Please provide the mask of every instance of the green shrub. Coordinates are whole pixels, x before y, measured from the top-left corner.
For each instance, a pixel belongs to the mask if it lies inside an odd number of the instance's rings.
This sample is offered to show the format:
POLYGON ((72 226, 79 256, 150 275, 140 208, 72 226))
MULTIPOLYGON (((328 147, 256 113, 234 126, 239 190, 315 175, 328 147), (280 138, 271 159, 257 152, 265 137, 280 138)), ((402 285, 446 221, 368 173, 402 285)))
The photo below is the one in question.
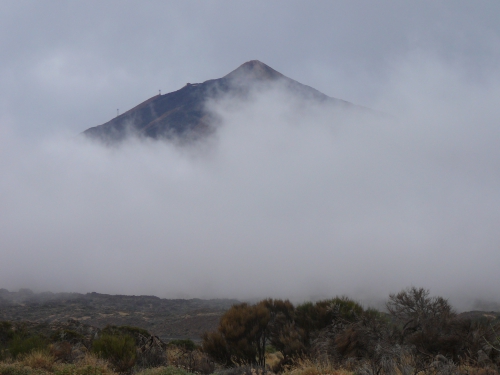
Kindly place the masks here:
POLYGON ((0 346, 6 345, 13 337, 14 336, 14 332, 12 328, 12 324, 10 322, 4 321, 0 321, 0 346))
POLYGON ((149 332, 146 330, 138 327, 130 326, 125 326, 127 325, 121 326, 108 325, 102 330, 102 334, 115 335, 128 335, 137 338, 138 335, 141 335, 147 337, 151 336, 149 332))
POLYGON ((8 346, 9 352, 13 358, 17 358, 18 356, 28 354, 34 351, 43 351, 48 349, 48 344, 47 340, 43 337, 39 335, 29 336, 27 337, 19 334, 15 334, 13 338, 10 342, 8 346))
POLYGON ((277 349, 272 345, 266 345, 265 350, 265 352, 269 354, 276 353, 277 351, 277 349))
POLYGON ((6 357, 8 344, 13 337, 14 336, 14 332, 12 329, 12 325, 10 322, 4 321, 0 321, 0 360, 2 360, 6 357))
POLYGON ((117 371, 124 372, 135 366, 136 356, 136 347, 134 338, 128 335, 117 335, 103 334, 101 337, 95 340, 92 345, 92 351, 101 357, 110 361, 117 371))

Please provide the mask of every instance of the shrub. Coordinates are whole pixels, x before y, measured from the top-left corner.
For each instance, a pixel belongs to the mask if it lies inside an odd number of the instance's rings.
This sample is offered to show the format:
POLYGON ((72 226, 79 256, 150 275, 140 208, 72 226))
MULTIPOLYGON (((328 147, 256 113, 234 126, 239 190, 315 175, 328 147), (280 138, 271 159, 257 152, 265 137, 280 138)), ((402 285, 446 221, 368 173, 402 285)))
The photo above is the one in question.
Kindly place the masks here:
POLYGON ((186 351, 192 351, 196 349, 197 347, 195 343, 192 340, 188 339, 180 339, 176 340, 173 340, 168 343, 169 345, 177 347, 186 351))
POLYGON ((271 354, 277 352, 277 349, 272 345, 267 345, 265 349, 266 354, 271 354))
POLYGON ((57 342, 51 345, 50 350, 50 354, 56 358, 56 360, 64 362, 71 362, 73 358, 72 353, 72 346, 69 342, 65 341, 61 341, 63 342, 57 342))
POLYGON ((34 351, 42 351, 47 349, 48 345, 47 341, 44 337, 37 335, 25 337, 25 336, 19 334, 15 334, 8 347, 9 352, 14 359, 21 355, 25 355, 30 353, 34 351))
POLYGON ((0 374, 5 375, 32 375, 33 371, 19 364, 6 364, 0 363, 0 374))
POLYGON ((136 365, 142 368, 154 367, 167 365, 168 361, 167 354, 167 349, 168 345, 163 342, 159 337, 153 335, 148 338, 141 335, 138 341, 136 365))
POLYGON ((6 349, 9 342, 13 337, 14 336, 14 332, 12 329, 12 324, 9 322, 4 321, 0 321, 0 360, 3 360, 6 355, 6 349))
POLYGON ((345 323, 352 322, 358 319, 363 312, 362 306, 358 303, 344 296, 345 297, 337 297, 332 299, 319 301, 314 304, 309 301, 296 307, 295 319, 298 326, 303 329, 306 336, 306 343, 319 331, 324 329, 336 323, 345 323))
POLYGON ((210 356, 215 361, 220 364, 224 366, 228 366, 232 364, 231 357, 228 346, 225 340, 223 335, 219 332, 205 332, 202 336, 203 341, 202 346, 202 350, 210 356))
POLYGON ((330 363, 322 363, 309 360, 300 360, 295 365, 288 368, 283 372, 283 375, 321 375, 325 374, 332 375, 352 375, 353 373, 344 369, 335 367, 330 363))
POLYGON ((49 337, 53 341, 67 341, 73 343, 79 342, 83 342, 86 338, 81 334, 73 330, 65 329, 61 329, 51 333, 53 334, 49 337))
POLYGON ((242 366, 236 367, 220 370, 218 371, 213 375, 265 375, 266 371, 264 367, 260 366, 255 366, 246 365, 242 366))
POLYGON ((102 331, 102 335, 127 335, 133 337, 136 341, 137 345, 138 337, 143 336, 147 338, 151 336, 147 330, 138 327, 130 326, 121 326, 107 325, 102 331))
MULTIPOLYGON (((70 368, 72 371, 68 375, 95 375, 93 374, 102 375, 107 374, 111 375, 115 373, 109 369, 109 362, 91 353, 87 353, 83 358, 76 363, 74 370, 70 368)), ((62 373, 59 375, 66 375, 62 373)))
POLYGON ((448 301, 441 297, 429 297, 429 290, 422 288, 411 287, 403 290, 396 294, 391 294, 386 305, 387 309, 396 323, 399 330, 400 340, 401 343, 407 343, 414 346, 417 352, 421 354, 425 357, 431 357, 440 354, 444 355, 455 360, 459 359, 458 354, 461 345, 459 335, 456 329, 456 315, 448 301))
POLYGON ((166 367, 160 367, 149 369, 144 370, 138 373, 135 374, 137 375, 191 375, 192 373, 180 368, 172 366, 168 366, 166 367))
POLYGON ((36 350, 26 355, 23 359, 22 363, 26 366, 30 367, 34 369, 41 369, 51 371, 54 363, 56 359, 46 351, 42 351, 36 350))
POLYGON ((104 334, 93 342, 92 347, 92 351, 101 357, 110 361, 117 371, 124 372, 135 366, 136 356, 136 352, 135 341, 133 337, 126 335, 116 335, 104 334))
POLYGON ((4 346, 5 345, 12 339, 14 335, 14 331, 12 329, 12 325, 10 322, 4 321, 0 321, 0 346, 4 346))

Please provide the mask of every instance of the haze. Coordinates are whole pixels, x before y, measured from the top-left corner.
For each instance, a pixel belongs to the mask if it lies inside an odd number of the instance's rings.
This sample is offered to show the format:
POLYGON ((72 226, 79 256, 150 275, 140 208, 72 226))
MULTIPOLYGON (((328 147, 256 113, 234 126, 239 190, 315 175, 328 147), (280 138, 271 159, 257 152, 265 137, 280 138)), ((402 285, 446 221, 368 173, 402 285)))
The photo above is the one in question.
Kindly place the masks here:
POLYGON ((104 2, 100 9, 83 2, 48 3, 6 2, 1 17, 0 211, 0 287, 15 290, 24 286, 36 290, 142 294, 170 297, 291 298, 297 301, 346 294, 365 301, 377 300, 410 285, 427 287, 462 308, 471 307, 475 299, 499 301, 500 139, 498 102, 500 97, 498 6, 497 2, 445 2, 408 5, 387 1, 376 7, 369 2, 301 3, 258 2, 253 5, 228 2, 134 3, 104 2), (221 77, 249 59, 258 59, 282 73, 329 95, 375 109, 386 115, 374 116, 334 111, 319 106, 301 107, 277 87, 241 103, 231 98, 206 105, 223 119, 215 137, 193 147, 180 147, 162 142, 132 140, 110 149, 77 136, 79 132, 113 118, 118 107, 125 111, 158 92, 167 93, 190 83, 221 77))

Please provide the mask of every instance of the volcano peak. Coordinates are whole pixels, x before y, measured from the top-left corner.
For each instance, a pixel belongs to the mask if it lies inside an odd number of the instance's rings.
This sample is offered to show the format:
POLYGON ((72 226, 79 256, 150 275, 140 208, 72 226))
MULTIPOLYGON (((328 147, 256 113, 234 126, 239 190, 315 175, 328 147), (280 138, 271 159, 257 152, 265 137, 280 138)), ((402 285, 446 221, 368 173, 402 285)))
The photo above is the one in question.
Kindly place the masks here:
POLYGON ((260 80, 258 81, 267 80, 273 80, 286 77, 280 73, 258 60, 253 60, 246 62, 233 71, 226 75, 224 78, 231 79, 243 79, 260 80))

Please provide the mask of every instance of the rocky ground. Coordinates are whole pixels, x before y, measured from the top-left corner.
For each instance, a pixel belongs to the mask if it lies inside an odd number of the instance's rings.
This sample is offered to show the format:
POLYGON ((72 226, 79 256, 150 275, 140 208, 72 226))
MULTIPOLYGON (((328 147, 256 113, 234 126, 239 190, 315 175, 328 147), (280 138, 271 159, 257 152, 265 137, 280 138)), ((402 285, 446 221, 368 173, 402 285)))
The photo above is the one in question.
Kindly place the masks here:
POLYGON ((139 327, 145 329, 164 340, 188 338, 198 341, 203 332, 216 329, 221 315, 232 305, 239 301, 227 299, 204 300, 198 299, 163 299, 153 296, 136 296, 110 295, 95 293, 80 294, 76 293, 35 293, 26 289, 15 292, 10 292, 5 289, 0 289, 0 320, 13 321, 27 321, 54 325, 66 323, 70 319, 80 322, 86 325, 103 328, 107 325, 123 325, 139 327))

